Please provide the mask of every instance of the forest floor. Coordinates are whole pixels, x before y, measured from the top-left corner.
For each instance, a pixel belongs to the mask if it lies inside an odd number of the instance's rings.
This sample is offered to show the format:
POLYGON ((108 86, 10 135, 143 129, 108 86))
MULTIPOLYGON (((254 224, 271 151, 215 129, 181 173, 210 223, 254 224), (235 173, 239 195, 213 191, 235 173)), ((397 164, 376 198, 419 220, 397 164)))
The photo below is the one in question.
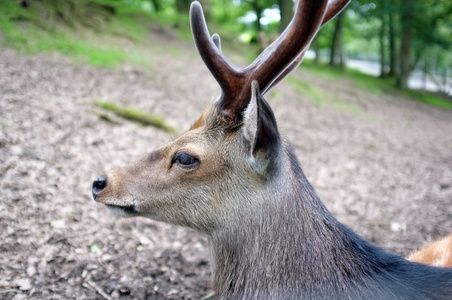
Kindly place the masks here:
MULTIPOLYGON (((217 86, 198 56, 192 43, 154 32, 149 37, 161 51, 148 56, 150 68, 125 63, 114 69, 89 66, 57 54, 24 55, 8 49, 0 49, 0 299, 200 299, 210 292, 210 270, 207 238, 195 231, 141 218, 124 219, 109 215, 103 205, 94 203, 91 194, 91 181, 106 170, 120 166, 171 140, 172 136, 154 127, 145 127, 126 121, 114 124, 102 120, 95 112, 94 100, 106 100, 162 115, 169 124, 183 132, 197 119, 217 91, 217 86)), ((274 110, 280 129, 293 143, 306 175, 328 207, 338 219, 372 242, 392 252, 404 255, 440 237, 452 233, 452 110, 443 110, 393 94, 375 94, 359 87, 346 78, 325 78, 302 67, 269 94, 268 101, 274 110), (321 101, 299 91, 292 82, 298 82, 321 91, 321 101)))

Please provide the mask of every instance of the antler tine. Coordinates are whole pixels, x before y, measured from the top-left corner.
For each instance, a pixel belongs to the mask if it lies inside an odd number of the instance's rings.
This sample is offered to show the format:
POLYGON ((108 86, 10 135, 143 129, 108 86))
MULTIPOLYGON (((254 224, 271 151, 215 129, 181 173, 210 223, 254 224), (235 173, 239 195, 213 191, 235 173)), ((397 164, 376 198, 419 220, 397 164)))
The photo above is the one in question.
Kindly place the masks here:
POLYGON ((321 26, 325 25, 327 23, 341 12, 351 1, 352 0, 332 0, 328 5, 327 11, 326 12, 321 26))
POLYGON ((307 47, 318 30, 324 18, 324 15, 327 5, 328 0, 306 1, 299 0, 297 6, 294 17, 289 25, 276 41, 271 45, 247 68, 254 78, 258 80, 261 90, 265 91, 279 74, 285 70, 290 63, 307 47))
MULTIPOLYGON (((334 0, 328 3, 327 10, 323 19, 321 27, 319 29, 340 13, 352 0, 334 0)), ((288 75, 300 65, 309 47, 309 44, 297 57, 268 87, 268 88, 262 91, 262 94, 264 94, 274 86, 276 85, 284 78, 288 75)))
POLYGON ((212 40, 216 46, 219 50, 221 53, 221 40, 219 35, 215 33, 215 34, 212 35, 212 40))
POLYGON ((230 95, 234 97, 236 93, 234 87, 240 80, 241 76, 240 71, 225 58, 221 52, 219 40, 220 41, 219 37, 216 33, 211 37, 208 31, 200 2, 195 1, 191 4, 190 11, 190 17, 192 33, 196 46, 201 57, 209 70, 221 87, 222 93, 222 99, 224 95, 230 95))

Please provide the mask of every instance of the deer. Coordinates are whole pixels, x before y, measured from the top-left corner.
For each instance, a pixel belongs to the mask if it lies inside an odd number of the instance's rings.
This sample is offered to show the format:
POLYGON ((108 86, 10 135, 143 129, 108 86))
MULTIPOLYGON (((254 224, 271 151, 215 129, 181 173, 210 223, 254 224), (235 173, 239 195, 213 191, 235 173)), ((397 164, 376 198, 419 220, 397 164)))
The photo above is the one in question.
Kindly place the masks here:
POLYGON ((275 116, 264 95, 300 64, 315 34, 347 5, 350 0, 298 0, 292 21, 278 39, 267 48, 246 68, 237 68, 222 54, 220 36, 209 34, 201 5, 193 1, 190 10, 190 21, 195 44, 202 59, 222 90, 220 96, 209 105, 187 131, 172 141, 129 164, 112 170, 94 180, 92 187, 94 200, 105 205, 111 214, 124 217, 139 216, 197 230, 207 235, 209 242, 213 292, 218 299, 452 299, 452 270, 409 261, 398 255, 390 253, 367 241, 352 230, 338 221, 322 202, 305 175, 289 141, 279 132, 275 116))

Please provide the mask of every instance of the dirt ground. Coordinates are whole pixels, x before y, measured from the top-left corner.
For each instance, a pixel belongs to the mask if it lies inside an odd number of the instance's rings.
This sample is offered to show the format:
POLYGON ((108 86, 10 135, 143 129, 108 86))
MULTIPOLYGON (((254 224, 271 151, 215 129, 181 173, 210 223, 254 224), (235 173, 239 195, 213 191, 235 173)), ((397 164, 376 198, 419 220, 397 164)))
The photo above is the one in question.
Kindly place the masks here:
MULTIPOLYGON (((172 39, 167 46, 182 48, 176 56, 163 51, 157 55, 150 55, 150 69, 125 64, 115 69, 98 68, 74 62, 64 56, 47 54, 27 56, 0 48, 0 299, 199 299, 209 293, 210 285, 209 257, 206 238, 197 232, 141 218, 125 219, 110 216, 102 205, 94 203, 91 196, 91 181, 106 170, 122 165, 174 138, 157 129, 123 121, 119 124, 104 122, 94 112, 93 100, 108 100, 159 114, 182 132, 198 117, 217 91, 217 86, 198 57, 191 43, 172 39)), ((307 176, 329 209, 343 222, 374 243, 390 251, 403 255, 440 237, 452 233, 452 111, 446 111, 395 96, 374 95, 357 87, 345 79, 332 82, 300 68, 294 76, 346 101, 353 111, 329 102, 319 104, 296 91, 285 81, 277 87, 269 99, 282 131, 294 144, 307 176)), ((162 36, 152 36, 156 43, 161 43, 162 36)))

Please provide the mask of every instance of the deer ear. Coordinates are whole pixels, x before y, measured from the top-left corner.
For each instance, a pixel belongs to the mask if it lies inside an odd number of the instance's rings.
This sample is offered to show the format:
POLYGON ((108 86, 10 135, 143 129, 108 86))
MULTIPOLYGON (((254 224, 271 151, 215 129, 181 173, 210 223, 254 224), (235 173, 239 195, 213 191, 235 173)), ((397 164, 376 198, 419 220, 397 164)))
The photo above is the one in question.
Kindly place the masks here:
POLYGON ((280 140, 276 122, 274 115, 270 107, 261 94, 259 90, 259 85, 257 81, 253 81, 252 84, 251 99, 244 113, 243 123, 244 122, 243 128, 244 138, 248 141, 250 146, 248 160, 252 168, 258 173, 262 175, 265 175, 273 168, 280 140))

